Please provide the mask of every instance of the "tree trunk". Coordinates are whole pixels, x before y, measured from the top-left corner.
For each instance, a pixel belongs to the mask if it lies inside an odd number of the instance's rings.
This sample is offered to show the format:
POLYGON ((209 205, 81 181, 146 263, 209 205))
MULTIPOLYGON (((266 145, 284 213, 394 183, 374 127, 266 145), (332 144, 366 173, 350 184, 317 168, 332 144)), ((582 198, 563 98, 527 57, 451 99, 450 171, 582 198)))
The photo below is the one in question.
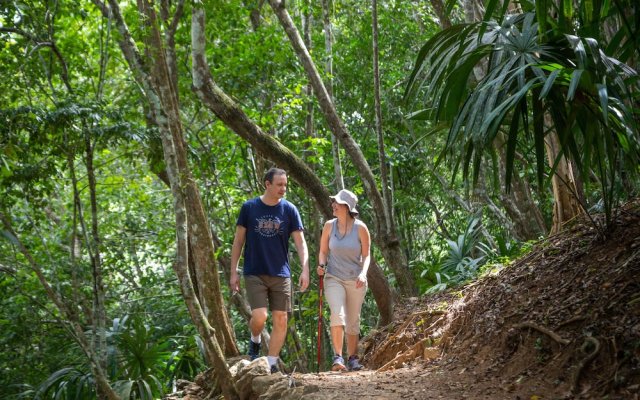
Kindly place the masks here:
MULTIPOLYGON (((317 248, 310 247, 311 254, 318 254, 322 230, 322 219, 317 207, 310 206, 309 215, 310 225, 307 231, 309 235, 308 239, 311 243, 316 244, 317 248)), ((308 82, 305 88, 306 101, 305 130, 305 136, 310 139, 317 136, 314 127, 314 103, 312 99, 313 93, 313 86, 308 82)), ((306 5, 303 17, 303 23, 304 41, 307 48, 312 48, 311 27, 313 19, 312 15, 309 11, 311 7, 310 0, 306 5)), ((308 145, 305 149, 305 155, 317 156, 313 146, 308 145)), ((304 161, 308 163, 314 173, 317 169, 317 165, 309 160, 309 158, 303 157, 304 161)), ((336 181, 342 182, 342 177, 336 177, 336 181)), ((331 135, 332 141, 336 139, 331 135)), ((345 187, 337 185, 341 189, 345 187)), ((334 167, 336 160, 334 156, 334 167)))
MULTIPOLYGON (((547 233, 546 224, 538 206, 534 203, 531 192, 531 188, 527 181, 521 178, 516 174, 512 175, 510 191, 507 191, 505 174, 506 168, 506 158, 505 149, 506 143, 504 134, 498 133, 495 140, 495 147, 498 153, 500 160, 500 172, 499 176, 501 187, 500 199, 502 205, 513 222, 514 236, 520 240, 534 240, 547 233)), ((516 157, 523 159, 520 155, 516 154, 516 157)))
POLYGON ((109 17, 114 16, 120 35, 119 43, 123 53, 136 80, 143 90, 151 108, 153 118, 160 131, 167 170, 173 196, 176 222, 177 257, 174 268, 179 280, 184 298, 192 318, 205 344, 206 352, 221 378, 218 383, 224 395, 229 398, 237 398, 237 392, 232 382, 220 344, 235 347, 231 326, 226 315, 219 284, 211 237, 197 188, 188 168, 176 95, 176 90, 171 80, 158 27, 155 11, 143 1, 139 2, 140 11, 147 21, 149 36, 145 38, 151 55, 154 75, 149 75, 123 18, 116 0, 109 0, 110 9, 98 0, 93 1, 109 17), (200 269, 212 269, 211 282, 216 293, 208 310, 216 315, 212 318, 217 329, 213 328, 206 317, 196 296, 187 266, 189 254, 188 240, 193 241, 194 259, 200 269))
MULTIPOLYGON (((85 127, 84 137, 85 141, 85 163, 87 170, 88 185, 90 197, 91 217, 91 235, 87 244, 89 251, 91 261, 93 280, 93 319, 92 323, 94 334, 93 341, 97 359, 100 365, 101 369, 106 370, 107 366, 106 318, 104 286, 102 273, 101 256, 100 248, 101 244, 98 225, 98 216, 95 173, 93 165, 93 159, 94 155, 90 137, 85 127)), ((102 398, 109 397, 102 391, 101 387, 97 387, 97 394, 98 398, 102 398)))
POLYGON ((385 209, 384 214, 386 219, 387 233, 396 232, 395 223, 395 219, 393 213, 393 200, 386 158, 382 121, 380 90, 379 55, 378 40, 378 27, 377 0, 372 0, 372 30, 373 64, 374 98, 375 120, 375 127, 378 143, 378 154, 380 169, 383 200, 385 209))
POLYGON ((151 83, 160 97, 162 111, 167 119, 169 130, 164 132, 172 135, 172 143, 179 175, 178 182, 184 189, 184 197, 187 214, 187 227, 189 250, 189 257, 193 257, 196 268, 196 276, 186 274, 195 281, 200 295, 198 299, 209 324, 214 327, 218 342, 227 355, 234 356, 238 354, 233 329, 225 311, 215 258, 215 251, 199 191, 188 165, 187 155, 179 109, 177 89, 166 54, 165 48, 158 27, 158 22, 155 10, 151 5, 141 1, 138 10, 144 15, 149 25, 148 48, 151 55, 153 79, 151 83))
POLYGON ((400 243, 395 232, 386 223, 384 202, 380 193, 377 188, 376 180, 359 146, 347 131, 346 127, 340 118, 319 74, 295 26, 281 0, 270 0, 270 4, 281 23, 312 84, 321 109, 330 128, 349 155, 362 180, 366 194, 374 209, 375 223, 374 243, 378 246, 384 257, 394 274, 400 290, 403 295, 412 296, 417 294, 417 288, 412 274, 408 267, 404 253, 400 250, 400 243))
MULTIPOLYGON (((558 136, 553 129, 545 136, 545 145, 547 157, 550 167, 556 166, 552 179, 552 186, 554 202, 553 211, 553 223, 550 234, 554 234, 560 232, 564 224, 582 213, 581 211, 578 187, 579 183, 575 175, 571 164, 563 154, 559 156, 561 147, 558 136)), ((545 123, 549 126, 549 117, 545 114, 545 123)))
POLYGON ((370 267, 367 273, 367 280, 380 314, 379 326, 385 326, 393 321, 393 311, 396 294, 392 291, 391 291, 386 277, 383 271, 375 259, 371 257, 370 267))
MULTIPOLYGON (((213 80, 204 55, 205 40, 204 35, 204 11, 200 8, 194 8, 192 26, 193 74, 193 89, 206 106, 237 134, 266 155, 278 165, 288 171, 289 175, 304 188, 305 192, 314 199, 317 209, 328 219, 332 217, 332 211, 328 199, 330 195, 326 188, 311 169, 298 157, 274 138, 264 133, 239 107, 236 103, 219 88, 213 80)), ((379 296, 373 295, 382 299, 391 299, 391 289, 385 280, 386 285, 381 285, 375 289, 381 292, 379 296)))
POLYGON ((107 375, 101 364, 100 356, 95 352, 86 336, 84 327, 80 323, 77 318, 77 314, 72 311, 64 302, 60 293, 54 290, 47 280, 41 268, 36 262, 29 251, 21 241, 13 229, 11 221, 0 211, 0 219, 6 231, 13 239, 14 244, 16 245, 27 261, 43 287, 48 297, 55 306, 62 317, 70 326, 69 330, 89 361, 90 366, 96 383, 97 393, 110 400, 121 400, 109 383, 107 375))
POLYGON ((440 26, 444 29, 446 29, 452 26, 451 21, 449 17, 446 13, 444 1, 440 0, 431 0, 430 2, 440 22, 440 26))
POLYGON ((177 157, 172 136, 167 126, 161 126, 161 135, 171 190, 174 197, 174 207, 176 222, 177 257, 173 267, 180 283, 181 291, 187 307, 205 345, 208 364, 214 366, 221 378, 219 382, 222 391, 226 397, 233 399, 238 398, 236 389, 233 385, 224 357, 223 351, 217 339, 216 331, 209 323, 197 297, 188 268, 189 251, 188 236, 188 213, 182 183, 179 178, 177 157))
MULTIPOLYGON (((74 157, 75 152, 67 148, 67 162, 73 190, 73 217, 72 232, 70 240, 70 258, 71 276, 72 296, 73 302, 82 310, 87 322, 93 319, 91 308, 87 305, 85 296, 81 296, 83 282, 78 274, 79 270, 77 260, 80 256, 80 240, 78 232, 78 223, 81 224, 83 233, 88 231, 85 228, 77 180, 75 172, 74 157)), ((69 143, 65 132, 65 143, 69 143)))
MULTIPOLYGON (((331 18, 331 0, 322 0, 322 6, 323 22, 325 42, 325 58, 326 56, 325 66, 326 72, 328 76, 327 87, 326 87, 328 95, 333 101, 333 53, 332 49, 333 43, 333 38, 331 18)), ((335 185, 338 191, 345 188, 341 164, 341 159, 339 145, 335 136, 330 134, 332 148, 333 162, 335 178, 335 185)))

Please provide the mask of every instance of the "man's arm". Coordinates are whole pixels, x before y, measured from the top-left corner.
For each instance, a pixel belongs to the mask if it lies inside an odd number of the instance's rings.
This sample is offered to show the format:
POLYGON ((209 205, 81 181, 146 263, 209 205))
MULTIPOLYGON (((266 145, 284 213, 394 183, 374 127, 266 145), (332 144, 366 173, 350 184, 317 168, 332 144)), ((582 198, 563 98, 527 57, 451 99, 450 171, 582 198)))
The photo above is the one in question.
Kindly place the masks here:
POLYGON ((309 284, 309 258, 307 245, 304 236, 303 231, 299 230, 292 232, 292 235, 302 267, 302 272, 299 279, 299 285, 301 291, 305 291, 309 284))
POLYGON ((244 246, 246 238, 246 227, 237 224, 231 254, 231 259, 230 284, 230 288, 232 293, 239 292, 240 288, 240 282, 238 272, 238 266, 242 250, 244 246))

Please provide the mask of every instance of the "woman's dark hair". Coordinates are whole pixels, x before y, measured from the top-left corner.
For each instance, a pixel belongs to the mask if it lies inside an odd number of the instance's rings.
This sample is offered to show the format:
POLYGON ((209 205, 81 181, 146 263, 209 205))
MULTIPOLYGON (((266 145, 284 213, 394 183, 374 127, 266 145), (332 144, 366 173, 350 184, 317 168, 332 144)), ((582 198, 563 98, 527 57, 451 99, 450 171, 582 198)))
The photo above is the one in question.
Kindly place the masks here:
POLYGON ((263 183, 269 181, 267 182, 273 183, 273 180, 274 176, 287 175, 286 171, 282 169, 278 168, 270 168, 266 173, 264 176, 263 183))

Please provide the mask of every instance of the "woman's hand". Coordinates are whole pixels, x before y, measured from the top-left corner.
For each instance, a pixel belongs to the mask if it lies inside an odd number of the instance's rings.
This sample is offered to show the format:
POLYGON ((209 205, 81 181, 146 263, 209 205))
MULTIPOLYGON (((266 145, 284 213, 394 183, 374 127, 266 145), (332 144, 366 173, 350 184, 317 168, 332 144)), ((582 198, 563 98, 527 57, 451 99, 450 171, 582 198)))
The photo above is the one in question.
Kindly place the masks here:
POLYGON ((319 265, 317 268, 317 273, 319 276, 323 276, 325 273, 326 266, 324 265, 319 265))
POLYGON ((366 285, 367 281, 366 275, 360 274, 356 280, 356 282, 355 287, 358 288, 364 287, 366 285))

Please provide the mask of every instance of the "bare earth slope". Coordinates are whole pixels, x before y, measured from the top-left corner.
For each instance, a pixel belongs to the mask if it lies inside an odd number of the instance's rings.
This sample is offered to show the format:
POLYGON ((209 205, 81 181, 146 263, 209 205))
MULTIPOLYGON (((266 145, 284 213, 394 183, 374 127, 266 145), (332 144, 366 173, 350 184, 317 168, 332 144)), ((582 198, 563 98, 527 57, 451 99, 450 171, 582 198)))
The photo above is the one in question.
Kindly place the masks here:
MULTIPOLYGON (((640 201, 625 206, 616 216, 615 229, 602 236, 590 221, 577 221, 563 232, 538 243, 532 252, 511 265, 455 292, 405 300, 396 306, 396 320, 388 326, 372 333, 361 341, 363 361, 368 370, 347 373, 293 374, 284 377, 264 376, 284 382, 283 391, 260 397, 279 399, 303 385, 305 393, 285 398, 324 399, 526 399, 640 399, 640 201)), ((211 378, 204 375, 180 393, 175 393, 169 398, 204 399, 211 395, 211 378)), ((244 397, 257 399, 260 395, 255 393, 244 397)))
POLYGON ((397 306, 399 317, 392 325, 363 339, 365 371, 342 374, 332 373, 293 375, 297 383, 319 385, 320 391, 307 398, 345 398, 360 396, 372 398, 433 399, 638 399, 640 395, 640 205, 636 202, 621 209, 616 219, 616 228, 603 239, 589 221, 577 222, 565 231, 538 244, 531 253, 497 273, 464 288, 458 293, 414 299, 397 306))

